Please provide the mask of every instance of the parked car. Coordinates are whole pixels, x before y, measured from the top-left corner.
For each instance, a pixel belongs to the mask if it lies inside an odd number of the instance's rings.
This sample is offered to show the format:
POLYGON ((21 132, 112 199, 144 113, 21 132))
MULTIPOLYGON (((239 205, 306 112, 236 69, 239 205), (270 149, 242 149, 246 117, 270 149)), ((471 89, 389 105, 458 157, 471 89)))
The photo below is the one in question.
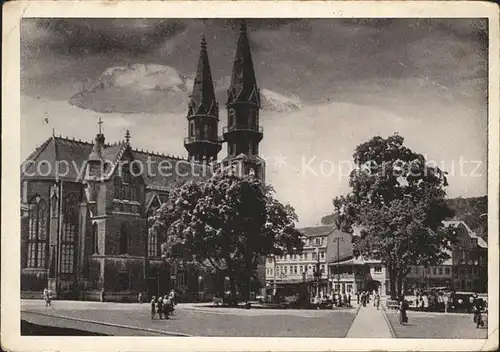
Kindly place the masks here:
POLYGON ((456 292, 451 294, 450 301, 450 311, 463 312, 472 313, 473 307, 472 301, 475 293, 473 292, 456 292))

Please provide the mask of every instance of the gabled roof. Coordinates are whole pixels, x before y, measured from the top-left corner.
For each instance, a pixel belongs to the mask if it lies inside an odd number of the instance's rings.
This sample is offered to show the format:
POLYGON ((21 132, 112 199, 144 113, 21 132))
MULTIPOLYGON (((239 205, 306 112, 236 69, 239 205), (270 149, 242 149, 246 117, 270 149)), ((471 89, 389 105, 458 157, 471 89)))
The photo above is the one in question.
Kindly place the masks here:
MULTIPOLYGON (((52 136, 38 147, 23 163, 21 169, 21 180, 39 179, 68 181, 75 182, 84 182, 85 166, 89 156, 92 152, 94 144, 67 138, 52 136), (55 165, 59 164, 61 172, 57 175, 55 165), (68 165, 67 173, 64 165, 68 165)), ((152 152, 141 151, 130 148, 133 158, 140 161, 144 166, 144 172, 143 177, 147 187, 160 190, 168 190, 172 184, 192 179, 207 178, 211 176, 211 170, 209 166, 179 158, 152 152), (151 172, 147 174, 148 170, 147 164, 151 172)), ((114 167, 106 170, 108 178, 112 174, 118 162, 129 147, 125 141, 114 145, 106 144, 101 152, 103 160, 114 167)))
POLYGON ((483 248, 487 248, 487 242, 475 233, 464 221, 458 220, 450 220, 448 221, 443 221, 443 225, 446 227, 456 227, 463 226, 466 230, 468 234, 471 239, 477 239, 478 246, 483 248))

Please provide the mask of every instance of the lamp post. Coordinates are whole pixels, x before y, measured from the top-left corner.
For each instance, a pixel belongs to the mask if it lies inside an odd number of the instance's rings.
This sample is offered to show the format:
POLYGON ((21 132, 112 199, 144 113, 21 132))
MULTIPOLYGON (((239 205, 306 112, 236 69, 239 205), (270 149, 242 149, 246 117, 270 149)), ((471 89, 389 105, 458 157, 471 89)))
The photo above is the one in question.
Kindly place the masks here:
POLYGON ((275 300, 276 290, 277 292, 276 274, 276 255, 272 254, 273 262, 273 292, 272 297, 273 301, 275 300))
POLYGON ((343 243, 344 241, 343 237, 337 236, 333 238, 333 241, 336 242, 337 246, 337 281, 339 293, 340 293, 340 244, 341 240, 343 243))
POLYGON ((198 300, 200 301, 204 300, 202 299, 203 294, 201 290, 201 285, 203 278, 200 274, 198 277, 198 300))
POLYGON ((317 288, 316 292, 316 296, 319 297, 319 293, 320 275, 321 277, 320 268, 319 249, 319 247, 316 247, 316 255, 317 259, 316 266, 315 274, 316 278, 316 284, 317 288))

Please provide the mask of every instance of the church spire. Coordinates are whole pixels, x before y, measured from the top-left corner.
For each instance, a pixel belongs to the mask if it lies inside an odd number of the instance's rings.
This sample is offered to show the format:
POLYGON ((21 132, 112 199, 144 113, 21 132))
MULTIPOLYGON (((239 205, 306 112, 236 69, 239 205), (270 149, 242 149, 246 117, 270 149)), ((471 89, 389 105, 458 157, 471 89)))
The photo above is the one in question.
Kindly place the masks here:
POLYGON ((240 28, 236 51, 231 78, 231 82, 228 91, 228 96, 227 105, 236 102, 251 102, 260 107, 260 98, 257 86, 255 74, 247 32, 246 22, 242 20, 240 28))
POLYGON ((215 94, 207 50, 207 44, 204 36, 201 37, 201 48, 198 63, 196 74, 193 86, 193 90, 190 99, 188 116, 197 115, 209 115, 218 117, 218 105, 216 101, 215 94))
POLYGON ((207 163, 217 160, 217 154, 221 150, 222 146, 218 136, 219 109, 216 100, 208 57, 206 41, 204 36, 202 36, 200 54, 195 78, 188 108, 187 121, 188 119, 188 135, 184 140, 184 145, 188 152, 190 160, 207 163))

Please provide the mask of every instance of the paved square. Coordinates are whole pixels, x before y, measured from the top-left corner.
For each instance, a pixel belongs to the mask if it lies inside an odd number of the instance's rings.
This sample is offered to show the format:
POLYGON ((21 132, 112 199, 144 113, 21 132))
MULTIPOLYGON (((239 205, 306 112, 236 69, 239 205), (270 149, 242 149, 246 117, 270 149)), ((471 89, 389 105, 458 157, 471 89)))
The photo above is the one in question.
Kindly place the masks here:
MULTIPOLYGON (((167 332, 180 333, 198 336, 268 337, 345 337, 355 317, 356 309, 344 310, 286 310, 215 308, 200 308, 196 309, 192 306, 180 304, 176 307, 175 315, 170 320, 151 320, 149 304, 125 304, 90 302, 74 302, 54 301, 54 308, 45 308, 42 301, 23 301, 22 306, 23 311, 36 312, 100 322, 120 324, 120 325, 167 332)), ((112 335, 130 335, 130 330, 125 328, 113 330, 112 335)), ((50 317, 42 318, 31 315, 31 319, 43 319, 49 323, 59 319, 50 317)), ((86 322, 81 324, 82 327, 90 324, 86 322)), ((141 331, 141 335, 149 333, 146 331, 141 331)), ((30 317, 29 313, 25 313, 25 317, 30 317)), ((151 331, 152 336, 158 334, 151 331)))
POLYGON ((448 313, 449 314, 439 313, 429 313, 408 311, 409 324, 405 325, 400 325, 397 311, 388 311, 387 316, 394 330, 396 337, 401 338, 425 338, 448 339, 458 338, 465 339, 487 339, 487 328, 476 329, 472 315, 448 313))

